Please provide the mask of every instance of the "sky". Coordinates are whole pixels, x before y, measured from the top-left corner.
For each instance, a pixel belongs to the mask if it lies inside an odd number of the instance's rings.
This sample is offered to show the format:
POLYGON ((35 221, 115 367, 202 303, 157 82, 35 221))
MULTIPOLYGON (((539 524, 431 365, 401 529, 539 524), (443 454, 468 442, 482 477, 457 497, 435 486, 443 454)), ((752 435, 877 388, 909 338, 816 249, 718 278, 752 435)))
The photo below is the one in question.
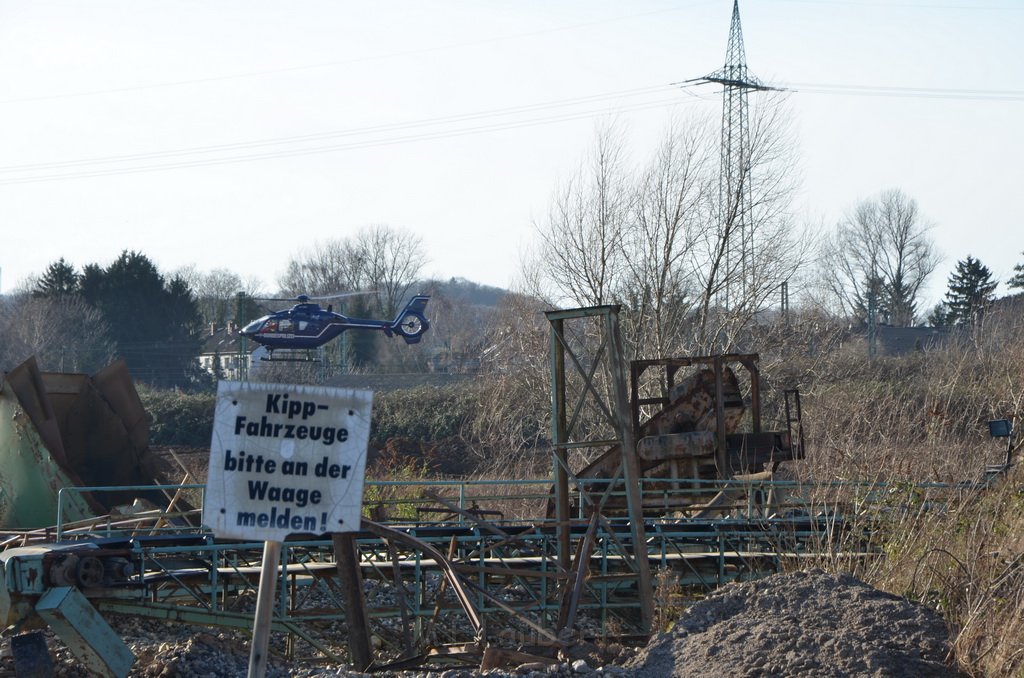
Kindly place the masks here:
MULTIPOLYGON (((524 251, 533 245, 556 188, 578 168, 599 128, 613 119, 625 129, 631 157, 646 160, 672 116, 721 115, 720 87, 682 88, 675 83, 712 73, 724 64, 732 0, 397 0, 370 2, 334 0, 0 0, 0 293, 10 291, 61 257, 76 266, 110 263, 123 249, 143 252, 166 273, 190 264, 203 272, 224 267, 272 292, 289 259, 329 239, 345 238, 370 225, 386 224, 421 236, 428 259, 424 276, 514 287, 524 251)), ((943 260, 929 282, 928 302, 938 302, 957 260, 974 255, 1004 282, 1024 259, 1024 238, 1019 203, 1024 132, 1024 0, 740 0, 749 72, 766 83, 787 89, 801 182, 793 211, 803 223, 829 228, 861 201, 897 187, 916 200, 943 260)))

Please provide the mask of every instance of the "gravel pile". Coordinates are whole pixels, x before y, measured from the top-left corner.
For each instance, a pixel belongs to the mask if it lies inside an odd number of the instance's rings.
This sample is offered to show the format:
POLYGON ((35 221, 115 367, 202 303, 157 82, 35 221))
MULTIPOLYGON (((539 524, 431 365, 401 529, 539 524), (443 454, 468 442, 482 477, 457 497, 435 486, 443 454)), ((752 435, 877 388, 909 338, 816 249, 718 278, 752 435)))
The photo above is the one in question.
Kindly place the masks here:
POLYGON ((945 665, 948 651, 948 629, 939 615, 928 608, 877 590, 850 576, 828 574, 818 569, 805 572, 776 575, 757 581, 728 586, 691 607, 669 632, 658 635, 627 666, 635 678, 731 676, 786 677, 848 677, 855 676, 925 678, 949 678, 962 675, 945 665))

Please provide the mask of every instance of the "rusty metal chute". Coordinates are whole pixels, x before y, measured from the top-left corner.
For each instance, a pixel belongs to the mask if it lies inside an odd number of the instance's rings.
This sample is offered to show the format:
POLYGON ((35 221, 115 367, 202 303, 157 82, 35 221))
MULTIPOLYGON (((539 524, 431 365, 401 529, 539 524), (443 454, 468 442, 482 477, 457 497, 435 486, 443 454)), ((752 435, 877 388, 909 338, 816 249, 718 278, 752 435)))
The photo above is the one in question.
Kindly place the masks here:
MULTIPOLYGON (((148 418, 123 360, 115 362, 94 375, 41 372, 34 358, 30 358, 0 378, 0 488, 0 529, 26 529, 50 526, 56 513, 58 493, 63 487, 131 486, 156 484, 156 469, 148 448, 148 418)), ((87 492, 69 494, 65 506, 65 517, 73 520, 106 514, 115 506, 141 498, 159 505, 166 500, 158 491, 104 492, 103 496, 87 492)))
MULTIPOLYGON (((762 419, 761 380, 757 354, 726 354, 720 355, 634 361, 631 366, 631 384, 634 427, 643 433, 638 434, 646 451, 657 450, 657 458, 651 461, 668 461, 670 473, 659 477, 679 477, 678 465, 672 466, 672 459, 704 459, 703 466, 691 467, 697 473, 688 477, 711 479, 727 479, 742 475, 774 471, 781 462, 803 458, 802 425, 799 408, 799 393, 794 390, 784 391, 786 428, 778 431, 764 431, 762 419), (641 379, 650 371, 667 386, 668 396, 642 398, 641 379), (663 408, 645 423, 641 423, 641 410, 644 405, 663 408), (736 372, 740 366, 745 370, 749 394, 744 398, 736 372), (709 458, 709 434, 713 434, 714 444, 709 458), (704 443, 694 446, 694 440, 704 443)), ((667 469, 649 465, 643 470, 648 477, 657 477, 667 469)))
MULTIPOLYGON (((636 441, 636 456, 640 476, 649 479, 665 479, 677 490, 688 483, 695 489, 692 495, 674 491, 671 508, 708 509, 708 498, 700 491, 707 483, 737 479, 770 479, 781 462, 803 458, 803 437, 799 393, 793 389, 784 392, 785 429, 770 431, 763 430, 758 354, 726 354, 718 355, 632 361, 630 375, 632 424, 636 441), (644 379, 655 382, 657 395, 644 397, 644 379), (746 370, 747 397, 743 393, 736 369, 746 370)), ((616 444, 575 474, 577 478, 600 481, 591 488, 600 489, 602 479, 613 481, 623 454, 616 444)), ((655 517, 666 514, 666 502, 662 499, 656 507, 645 507, 645 514, 655 517)), ((613 499, 604 507, 608 515, 619 513, 625 508, 613 499)), ((646 487, 657 490, 655 481, 646 487)), ((721 496, 712 500, 721 503, 721 496)))

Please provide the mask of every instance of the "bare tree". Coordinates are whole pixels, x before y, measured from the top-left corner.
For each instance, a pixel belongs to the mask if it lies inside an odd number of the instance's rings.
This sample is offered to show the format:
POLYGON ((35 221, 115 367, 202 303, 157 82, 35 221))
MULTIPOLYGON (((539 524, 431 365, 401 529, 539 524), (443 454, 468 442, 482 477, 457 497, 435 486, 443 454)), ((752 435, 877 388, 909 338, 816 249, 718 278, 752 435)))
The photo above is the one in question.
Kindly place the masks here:
MULTIPOLYGON (((200 271, 192 264, 176 270, 175 275, 183 279, 195 296, 204 324, 213 324, 223 328, 229 320, 236 320, 239 293, 249 298, 259 295, 260 282, 254 278, 244 280, 237 274, 225 268, 217 268, 205 273, 200 271)), ((237 322, 244 322, 247 318, 240 318, 237 322)))
POLYGON ((750 107, 749 144, 731 192, 715 194, 716 228, 709 229, 694 271, 700 282, 702 297, 696 341, 705 350, 734 348, 741 332, 760 313, 772 306, 783 284, 795 281, 797 272, 809 259, 812 239, 806 231, 798 229, 791 211, 793 198, 798 184, 796 144, 790 122, 792 118, 783 95, 766 93, 750 107), (749 201, 740 198, 745 194, 749 201))
POLYGON ((353 248, 361 265, 362 286, 377 291, 382 311, 386 317, 393 317, 398 313, 401 303, 417 280, 424 265, 427 261, 421 238, 407 230, 394 228, 382 223, 358 231, 353 241, 353 248))
POLYGON ((479 386, 481 402, 478 416, 472 420, 472 438, 480 441, 490 474, 508 477, 528 477, 550 463, 550 450, 544 445, 550 434, 549 412, 550 366, 548 362, 550 327, 542 312, 546 305, 542 301, 523 294, 509 293, 500 300, 483 335, 490 342, 481 354, 481 372, 475 383, 479 386))
POLYGON ((0 369, 9 369, 33 355, 43 370, 92 373, 111 362, 115 353, 115 346, 101 312, 90 306, 77 295, 63 295, 52 297, 34 297, 28 294, 21 294, 0 299, 0 369))
MULTIPOLYGON (((487 325, 494 308, 471 303, 466 299, 448 295, 441 288, 428 289, 431 295, 430 308, 431 331, 424 336, 421 344, 438 364, 450 371, 471 371, 479 366, 479 356, 491 341, 486 332, 487 325)), ((396 352, 404 356, 410 353, 409 348, 402 343, 392 343, 396 352)))
POLYGON ((555 196, 548 220, 539 226, 540 249, 524 266, 531 293, 557 303, 593 304, 620 303, 626 307, 624 335, 637 353, 669 354, 686 350, 728 350, 735 347, 753 318, 773 305, 783 284, 795 280, 796 271, 808 260, 808 240, 796 230, 790 208, 795 187, 794 150, 782 99, 769 99, 754 109, 742 181, 749 202, 718 195, 720 144, 715 128, 705 119, 672 124, 649 164, 639 172, 624 166, 621 135, 612 130, 601 132, 589 164, 555 196))
POLYGON ((922 287, 937 265, 939 258, 928 232, 931 227, 920 215, 916 201, 897 189, 888 189, 874 198, 862 201, 840 221, 835 230, 824 242, 821 257, 823 264, 823 276, 845 314, 864 319, 869 306, 876 308, 893 325, 908 326, 913 324, 922 287))
POLYGON ((699 296, 693 267, 697 244, 705 235, 710 222, 708 213, 709 199, 715 188, 709 166, 713 155, 709 146, 709 128, 705 122, 684 127, 676 123, 668 129, 650 164, 643 172, 635 189, 630 227, 624 237, 626 269, 621 290, 632 313, 625 319, 633 328, 628 332, 635 347, 642 346, 655 355, 667 355, 678 350, 689 339, 686 335, 699 296))
POLYGON ((546 222, 537 226, 541 244, 536 254, 539 263, 535 271, 540 274, 536 281, 546 289, 530 291, 581 306, 597 305, 611 302, 614 298, 617 279, 623 268, 623 242, 631 199, 629 181, 624 164, 623 138, 621 132, 612 126, 599 130, 592 156, 555 195, 546 222))
POLYGON ((332 239, 322 242, 318 242, 308 249, 300 252, 290 259, 285 273, 279 278, 278 283, 282 293, 290 295, 307 294, 313 296, 326 295, 360 289, 362 282, 362 273, 365 265, 362 256, 351 242, 345 239, 332 239))
POLYGON ((409 231, 384 225, 375 225, 360 230, 352 238, 334 239, 319 243, 292 258, 285 273, 278 281, 284 294, 326 295, 352 291, 375 291, 379 308, 371 309, 391 317, 397 313, 400 304, 418 278, 426 260, 422 239, 409 231))

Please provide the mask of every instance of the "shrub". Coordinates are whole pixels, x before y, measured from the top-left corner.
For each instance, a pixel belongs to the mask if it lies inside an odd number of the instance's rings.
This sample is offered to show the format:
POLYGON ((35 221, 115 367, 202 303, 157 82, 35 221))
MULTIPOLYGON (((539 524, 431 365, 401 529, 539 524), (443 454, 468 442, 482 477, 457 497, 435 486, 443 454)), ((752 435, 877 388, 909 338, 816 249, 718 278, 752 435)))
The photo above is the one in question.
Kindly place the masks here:
POLYGON ((211 394, 190 394, 175 390, 164 390, 140 386, 138 390, 143 404, 150 417, 150 443, 157 445, 173 445, 195 447, 207 447, 211 442, 215 396, 211 394))
POLYGON ((375 444, 381 446, 392 438, 407 438, 423 442, 440 440, 460 436, 467 421, 473 417, 477 409, 471 386, 457 384, 443 387, 422 386, 375 395, 371 431, 371 438, 375 444))

